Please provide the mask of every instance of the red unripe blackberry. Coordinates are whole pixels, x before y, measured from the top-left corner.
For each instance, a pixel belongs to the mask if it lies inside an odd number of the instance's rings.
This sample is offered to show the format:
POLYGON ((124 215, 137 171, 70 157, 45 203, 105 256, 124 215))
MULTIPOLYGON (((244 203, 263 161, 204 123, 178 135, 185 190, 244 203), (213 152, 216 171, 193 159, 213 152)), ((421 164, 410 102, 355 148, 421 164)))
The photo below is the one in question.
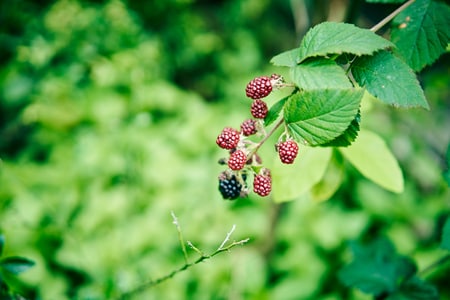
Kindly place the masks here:
POLYGON ((228 127, 225 127, 219 135, 216 140, 217 145, 222 148, 225 149, 231 149, 236 148, 237 145, 240 139, 240 135, 238 131, 232 128, 228 127))
POLYGON ((268 112, 268 107, 266 103, 262 100, 259 99, 255 100, 254 100, 251 106, 251 113, 254 118, 260 119, 264 119, 266 116, 268 112))
MULTIPOLYGON (((219 176, 219 190, 223 198, 233 200, 239 197, 241 194, 243 187, 242 185, 236 177, 235 175, 232 175, 226 172, 222 172, 219 176)), ((245 175, 243 175, 243 179, 245 182, 245 175)))
POLYGON ((257 121, 253 119, 248 119, 243 122, 240 127, 242 132, 244 136, 249 136, 255 134, 257 131, 256 125, 257 121))
POLYGON ((278 144, 277 147, 278 152, 281 162, 285 164, 292 164, 297 156, 299 147, 298 146, 296 142, 292 140, 288 140, 286 141, 278 144))
POLYGON ((271 77, 264 76, 260 77, 257 77, 250 81, 246 87, 246 96, 252 99, 259 99, 263 98, 267 96, 271 93, 272 89, 271 77))
POLYGON ((245 166, 247 159, 246 154, 241 150, 237 150, 232 153, 231 154, 228 161, 228 165, 230 169, 235 170, 240 170, 245 166))
POLYGON ((271 193, 271 188, 272 180, 270 175, 260 174, 259 174, 255 176, 253 183, 253 191, 257 194, 263 197, 267 196, 271 193))

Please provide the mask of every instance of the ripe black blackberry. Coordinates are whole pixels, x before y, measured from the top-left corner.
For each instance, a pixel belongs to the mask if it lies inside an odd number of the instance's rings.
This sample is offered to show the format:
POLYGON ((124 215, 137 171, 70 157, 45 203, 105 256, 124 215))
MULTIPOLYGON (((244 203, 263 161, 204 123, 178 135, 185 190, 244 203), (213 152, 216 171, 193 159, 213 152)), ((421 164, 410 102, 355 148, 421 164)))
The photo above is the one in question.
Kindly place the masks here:
MULTIPOLYGON (((232 200, 236 199, 240 196, 243 189, 243 186, 239 181, 235 174, 229 174, 231 173, 225 171, 219 174, 219 190, 223 198, 226 199, 232 200)), ((242 179, 245 181, 246 177, 245 175, 242 175, 242 179)))

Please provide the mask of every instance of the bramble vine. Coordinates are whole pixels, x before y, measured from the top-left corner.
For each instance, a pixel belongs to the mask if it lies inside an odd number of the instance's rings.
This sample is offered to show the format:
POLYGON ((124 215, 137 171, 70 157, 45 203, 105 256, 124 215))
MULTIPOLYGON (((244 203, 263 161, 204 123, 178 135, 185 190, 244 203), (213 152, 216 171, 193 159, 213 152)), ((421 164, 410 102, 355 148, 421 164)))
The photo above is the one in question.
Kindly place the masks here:
POLYGON ((218 146, 229 151, 229 156, 218 161, 229 167, 219 175, 219 190, 225 200, 248 196, 250 191, 246 182, 249 175, 253 176, 253 191, 260 196, 268 196, 274 187, 273 197, 276 202, 292 200, 306 193, 314 200, 322 201, 330 197, 341 184, 343 165, 335 158, 343 156, 366 177, 389 191, 400 193, 403 189, 403 176, 397 161, 382 139, 376 134, 360 127, 362 115, 361 103, 373 98, 395 107, 409 108, 416 107, 430 109, 424 93, 414 73, 433 63, 445 50, 450 38, 447 28, 442 28, 442 24, 448 24, 449 6, 440 2, 428 0, 409 0, 370 29, 363 29, 347 23, 324 22, 310 29, 303 38, 299 47, 279 54, 270 60, 276 66, 289 68, 291 83, 278 74, 256 77, 246 85, 246 95, 252 100, 250 111, 253 119, 244 120, 239 130, 227 127, 220 133, 216 140, 218 146), (264 164, 257 151, 274 133, 280 133, 275 146, 280 162, 264 164), (274 103, 271 107, 262 99, 268 97, 274 90, 290 88, 290 94, 274 103), (391 41, 374 33, 392 20, 391 41), (329 172, 338 179, 330 183, 327 177, 329 172), (314 174, 307 179, 299 173, 314 174), (293 168, 282 164, 294 164, 293 168), (297 154, 302 157, 296 160, 297 154))

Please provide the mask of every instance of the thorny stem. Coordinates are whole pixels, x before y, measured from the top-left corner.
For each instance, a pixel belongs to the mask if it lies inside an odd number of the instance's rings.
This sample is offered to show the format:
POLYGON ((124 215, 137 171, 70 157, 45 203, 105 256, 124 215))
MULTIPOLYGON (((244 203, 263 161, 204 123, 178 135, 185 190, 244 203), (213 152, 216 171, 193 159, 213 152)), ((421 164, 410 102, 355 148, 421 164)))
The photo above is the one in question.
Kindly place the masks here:
MULTIPOLYGON (((247 238, 239 241, 234 241, 225 247, 226 242, 228 242, 231 235, 235 229, 235 224, 232 228, 228 233, 225 239, 215 252, 209 255, 205 254, 200 250, 194 246, 191 242, 187 242, 189 246, 201 256, 198 259, 191 263, 188 262, 186 257, 184 265, 161 277, 154 280, 151 280, 140 285, 132 290, 124 293, 117 298, 119 300, 123 300, 130 299, 134 296, 146 290, 147 289, 157 285, 173 277, 177 274, 190 268, 219 254, 231 250, 233 247, 247 243, 251 239, 247 238)), ((179 228, 179 237, 181 234, 181 230, 178 224, 177 227, 177 231, 179 228)), ((175 216, 172 211, 172 217, 174 217, 174 221, 177 220, 175 216)))
POLYGON ((414 2, 416 0, 409 0, 397 9, 387 16, 377 24, 373 26, 370 30, 373 32, 376 32, 389 22, 396 16, 414 2))

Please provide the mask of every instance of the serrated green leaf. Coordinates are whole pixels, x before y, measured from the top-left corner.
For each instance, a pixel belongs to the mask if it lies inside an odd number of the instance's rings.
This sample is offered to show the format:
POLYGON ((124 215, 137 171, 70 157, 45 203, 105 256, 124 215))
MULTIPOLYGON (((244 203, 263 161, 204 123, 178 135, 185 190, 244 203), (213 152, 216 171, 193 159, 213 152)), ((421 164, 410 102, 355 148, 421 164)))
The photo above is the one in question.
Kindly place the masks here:
POLYGON ((272 167, 271 167, 273 186, 272 194, 276 203, 295 200, 296 198, 305 193, 313 186, 320 181, 323 176, 331 156, 331 148, 315 148, 300 146, 299 152, 294 164, 290 165, 282 164, 277 156, 272 167))
POLYGON ((341 184, 344 176, 344 168, 340 158, 338 158, 336 153, 333 152, 331 159, 321 180, 312 187, 310 192, 312 201, 319 202, 327 200, 335 193, 341 184))
POLYGON ((283 66, 292 67, 298 64, 298 56, 299 50, 300 49, 296 48, 281 53, 273 57, 270 61, 270 62, 276 66, 283 66))
POLYGON ((282 110, 285 103, 289 97, 284 97, 286 98, 283 98, 271 106, 264 120, 264 122, 265 126, 269 126, 272 123, 278 118, 281 111, 282 110))
POLYGON ((398 193, 402 192, 404 187, 404 182, 402 172, 396 159, 387 146, 383 139, 373 132, 366 130, 361 130, 359 135, 355 142, 351 146, 344 148, 339 148, 339 150, 344 156, 361 174, 387 190, 398 193))
POLYGON ((313 90, 296 93, 289 97, 284 107, 284 116, 287 128, 292 136, 299 141, 306 141, 309 145, 314 146, 320 145, 331 141, 343 133, 354 119, 358 111, 361 99, 364 93, 363 89, 330 89, 326 90, 313 90))
POLYGON ((387 297, 386 300, 439 300, 439 294, 436 288, 432 285, 422 280, 416 276, 414 276, 407 280, 401 285, 399 289, 387 297))
POLYGON ((379 295, 386 292, 390 293, 396 290, 398 286, 402 281, 411 277, 417 272, 417 268, 412 260, 407 257, 403 256, 397 254, 391 242, 384 238, 380 238, 367 245, 361 245, 357 243, 352 243, 352 249, 354 257, 352 262, 340 270, 338 277, 345 285, 357 288, 366 293, 374 295, 379 295))
POLYGON ((309 30, 300 43, 299 52, 297 61, 301 62, 310 57, 323 56, 330 54, 337 54, 348 53, 358 55, 368 55, 380 50, 395 46, 390 42, 367 29, 363 29, 347 23, 325 22, 315 26, 309 30))
POLYGON ((320 146, 331 147, 346 147, 356 140, 358 133, 360 129, 360 113, 359 110, 357 114, 347 129, 339 136, 334 139, 328 143, 320 145, 320 146))
POLYGON ((10 273, 14 274, 16 275, 25 271, 32 267, 35 263, 32 261, 26 258, 14 256, 10 257, 7 257, 1 260, 0 261, 0 268, 2 268, 10 273))
POLYGON ((300 88, 305 90, 316 89, 324 89, 328 88, 345 89, 352 88, 352 85, 344 70, 332 60, 321 58, 309 60, 292 68, 291 69, 291 77, 294 83, 300 88))
POLYGON ((393 20, 391 38, 392 42, 396 45, 399 52, 405 59, 409 66, 416 71, 419 71, 427 65, 431 64, 441 55, 446 52, 446 48, 450 41, 450 6, 440 2, 429 0, 417 0, 408 7, 393 20))
POLYGON ((440 243, 441 248, 445 249, 449 251, 450 251, 450 217, 448 217, 443 227, 441 241, 441 245, 440 243))
POLYGON ((408 65, 401 60, 390 53, 385 51, 382 51, 372 56, 364 56, 356 59, 352 65, 352 73, 356 81, 362 86, 366 88, 373 95, 385 103, 400 107, 422 107, 428 109, 429 107, 423 91, 415 75, 408 65))

